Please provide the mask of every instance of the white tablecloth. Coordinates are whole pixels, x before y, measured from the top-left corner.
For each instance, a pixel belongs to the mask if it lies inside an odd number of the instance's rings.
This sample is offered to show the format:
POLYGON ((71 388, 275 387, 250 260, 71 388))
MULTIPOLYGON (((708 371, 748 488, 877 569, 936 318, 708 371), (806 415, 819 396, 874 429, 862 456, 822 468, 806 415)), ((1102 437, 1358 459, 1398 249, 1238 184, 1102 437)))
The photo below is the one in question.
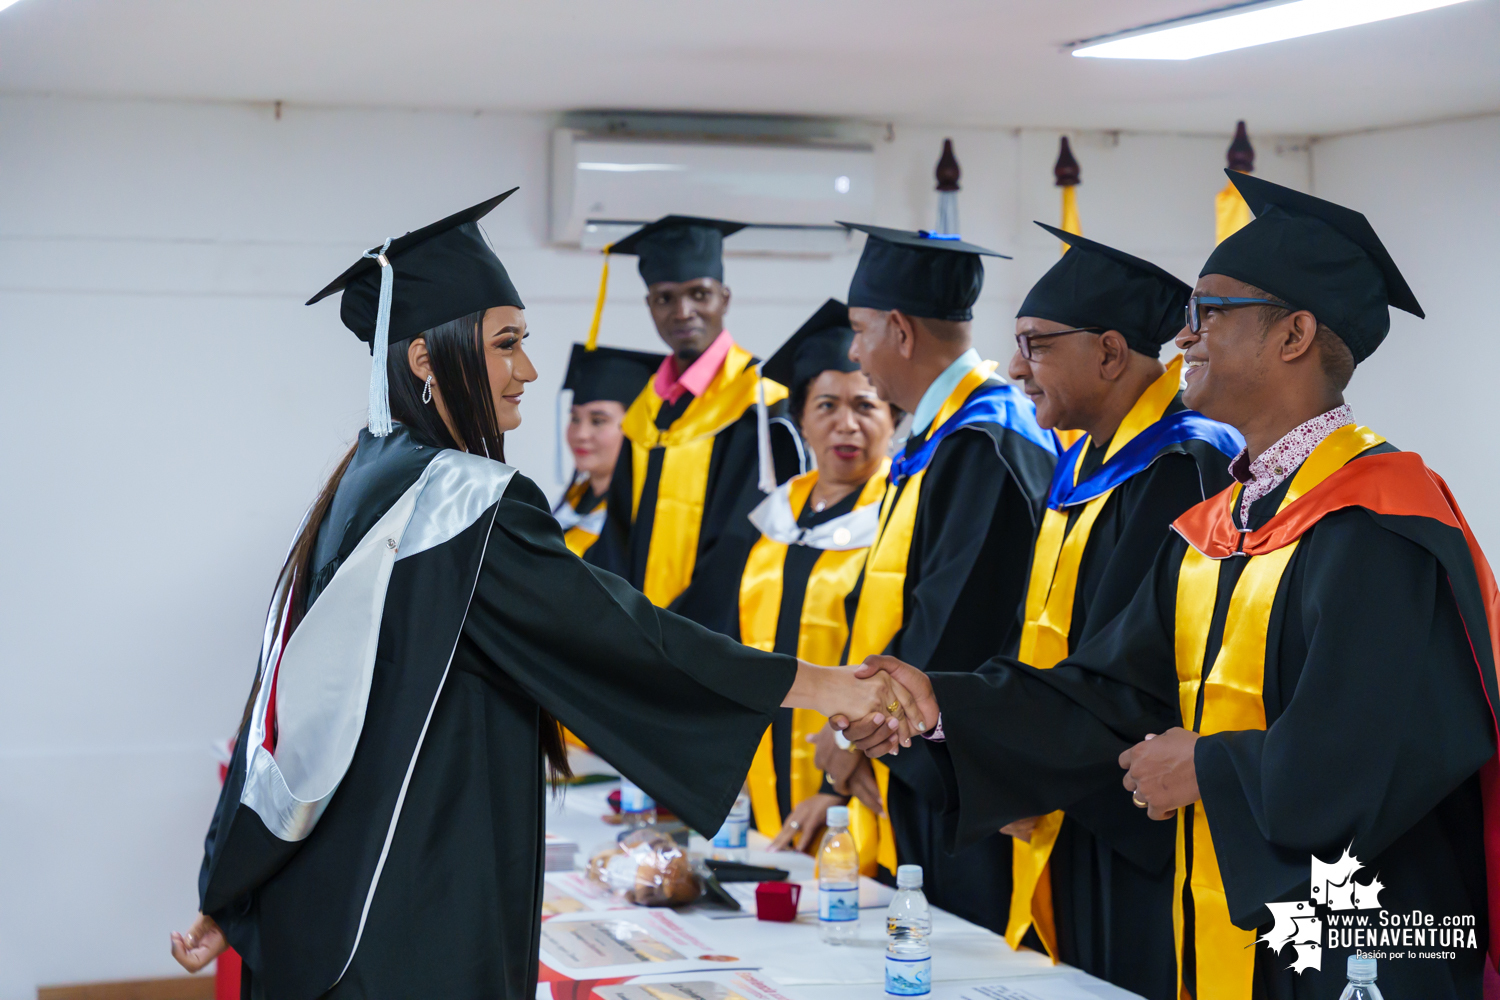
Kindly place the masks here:
MULTIPOLYGON (((884 996, 885 907, 875 905, 862 911, 857 942, 839 946, 825 945, 820 939, 815 914, 803 912, 793 924, 757 920, 752 909, 726 916, 725 909, 697 904, 673 911, 686 928, 718 944, 780 985, 792 1000, 870 1000, 884 996)), ((933 907, 932 968, 934 986, 930 1000, 1130 1000, 1134 995, 1069 967, 1052 965, 1045 956, 1027 950, 1013 951, 999 935, 933 907)), ((595 850, 613 841, 620 829, 600 819, 608 809, 606 799, 617 783, 574 787, 548 805, 547 831, 573 840, 579 844, 578 863, 580 869, 595 850)), ((751 863, 787 869, 794 880, 805 881, 813 878, 813 860, 804 854, 763 852, 766 839, 752 832, 751 863)), ((606 774, 611 769, 595 756, 574 752, 575 771, 606 774)), ((709 845, 696 836, 690 849, 707 852, 709 845)), ((538 995, 550 995, 545 983, 538 995)))

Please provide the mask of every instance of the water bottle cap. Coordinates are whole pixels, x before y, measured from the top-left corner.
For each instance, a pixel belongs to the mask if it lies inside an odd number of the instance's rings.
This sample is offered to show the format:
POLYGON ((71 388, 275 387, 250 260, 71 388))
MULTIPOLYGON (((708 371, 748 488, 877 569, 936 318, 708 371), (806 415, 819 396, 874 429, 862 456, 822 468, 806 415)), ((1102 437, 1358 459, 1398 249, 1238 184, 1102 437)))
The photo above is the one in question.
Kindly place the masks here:
POLYGON ((826 817, 826 825, 831 828, 836 827, 847 827, 849 824, 849 811, 847 806, 831 806, 828 810, 826 817))
POLYGON ((1347 979, 1352 980, 1358 980, 1366 982, 1372 982, 1376 980, 1377 968, 1377 959, 1370 957, 1361 957, 1352 955, 1347 958, 1347 979))
POLYGON ((922 866, 913 864, 898 865, 897 874, 898 889, 920 889, 923 885, 923 871, 922 866))

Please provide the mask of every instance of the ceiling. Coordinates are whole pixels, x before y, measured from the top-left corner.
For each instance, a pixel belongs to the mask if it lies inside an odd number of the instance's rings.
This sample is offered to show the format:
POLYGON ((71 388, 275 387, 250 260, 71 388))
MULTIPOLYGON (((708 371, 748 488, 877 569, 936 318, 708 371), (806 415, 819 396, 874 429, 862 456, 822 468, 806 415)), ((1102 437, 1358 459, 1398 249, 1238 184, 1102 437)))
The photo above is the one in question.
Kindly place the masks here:
POLYGON ((806 114, 941 124, 1226 132, 1242 117, 1258 132, 1325 134, 1500 110, 1500 0, 1477 0, 1404 18, 1183 62, 1137 62, 1073 59, 1059 49, 1066 42, 1220 6, 1223 0, 758 0, 733 4, 666 0, 483 3, 473 0, 23 0, 0 12, 0 92, 525 111, 603 108, 806 114))

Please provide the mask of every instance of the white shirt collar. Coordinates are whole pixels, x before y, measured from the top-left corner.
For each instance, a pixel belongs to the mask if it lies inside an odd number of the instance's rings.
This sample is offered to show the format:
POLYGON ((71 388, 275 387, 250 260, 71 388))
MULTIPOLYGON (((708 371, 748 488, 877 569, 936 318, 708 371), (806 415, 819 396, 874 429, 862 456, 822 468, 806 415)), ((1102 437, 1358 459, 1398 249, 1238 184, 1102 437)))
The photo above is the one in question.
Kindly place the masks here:
POLYGON ((963 378, 983 363, 976 349, 970 348, 956 359, 935 379, 924 393, 913 415, 910 434, 914 436, 924 434, 949 396, 963 378))

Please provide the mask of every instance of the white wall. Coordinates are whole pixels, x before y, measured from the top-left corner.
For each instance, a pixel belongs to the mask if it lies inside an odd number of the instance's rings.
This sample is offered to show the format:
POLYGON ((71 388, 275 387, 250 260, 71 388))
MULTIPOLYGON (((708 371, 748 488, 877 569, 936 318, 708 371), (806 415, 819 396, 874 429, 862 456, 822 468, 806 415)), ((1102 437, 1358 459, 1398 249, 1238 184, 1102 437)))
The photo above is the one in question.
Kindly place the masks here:
MULTIPOLYGON (((250 683, 268 589, 302 509, 363 420, 368 353, 338 322, 336 300, 305 309, 301 303, 369 246, 519 183, 523 191, 487 220, 487 230, 526 300, 541 381, 527 397, 526 423, 508 442, 510 460, 552 490, 552 412, 568 344, 587 330, 599 258, 546 246, 547 116, 287 108, 279 121, 268 107, 0 97, 0 341, 11 376, 0 400, 5 477, 0 516, 8 527, 0 608, 0 999, 30 998, 36 984, 173 974, 166 934, 192 919, 201 839, 217 790, 212 745, 231 734, 250 683)), ((1057 244, 1029 220, 1056 221, 1059 195, 1051 179, 1057 132, 900 127, 877 151, 879 224, 928 227, 935 216, 932 171, 945 134, 953 137, 963 169, 961 212, 965 237, 1017 256, 992 263, 975 325, 985 354, 1004 360, 1017 301, 1057 255, 1057 244)), ((1078 197, 1085 233, 1154 259, 1191 280, 1212 245, 1212 207, 1228 136, 1075 135, 1084 181, 1078 197)), ((1469 302, 1490 285, 1462 261, 1467 239, 1455 227, 1429 228, 1421 198, 1457 203, 1456 190, 1479 191, 1497 145, 1494 124, 1457 128, 1470 173, 1445 175, 1446 191, 1423 179, 1419 132, 1344 140, 1318 146, 1318 184, 1337 197, 1335 177, 1372 142, 1390 171, 1407 170, 1414 189, 1393 197, 1383 175, 1348 182, 1349 197, 1375 217, 1431 308, 1451 286, 1469 302)), ((854 257, 826 260, 730 259, 726 275, 735 295, 730 327, 751 350, 767 353, 826 297, 845 293, 854 257)), ((638 276, 627 261, 613 270, 604 341, 645 348, 655 344, 638 276)), ((1469 360, 1400 328, 1392 350, 1370 365, 1391 374, 1445 362, 1444 381, 1404 379, 1400 388, 1449 387, 1469 360)), ((1302 188, 1310 179, 1306 143, 1258 136, 1261 174, 1302 188)), ((1403 444, 1448 444, 1415 405, 1392 410, 1380 426, 1403 444)), ((1490 523, 1476 485, 1454 475, 1478 523, 1490 523)), ((1479 346, 1486 331, 1454 324, 1451 333, 1479 346)), ((1459 438, 1446 447, 1471 455, 1479 442, 1459 438)))
POLYGON ((1379 350, 1358 369, 1348 394, 1358 420, 1373 427, 1402 449, 1417 451, 1448 481, 1481 543, 1500 559, 1500 468, 1494 459, 1491 424, 1496 417, 1495 364, 1500 355, 1500 334, 1492 301, 1500 284, 1500 188, 1496 182, 1500 151, 1500 116, 1352 135, 1316 141, 1312 154, 1315 193, 1365 212, 1427 313, 1425 321, 1393 309, 1391 334, 1379 350))

